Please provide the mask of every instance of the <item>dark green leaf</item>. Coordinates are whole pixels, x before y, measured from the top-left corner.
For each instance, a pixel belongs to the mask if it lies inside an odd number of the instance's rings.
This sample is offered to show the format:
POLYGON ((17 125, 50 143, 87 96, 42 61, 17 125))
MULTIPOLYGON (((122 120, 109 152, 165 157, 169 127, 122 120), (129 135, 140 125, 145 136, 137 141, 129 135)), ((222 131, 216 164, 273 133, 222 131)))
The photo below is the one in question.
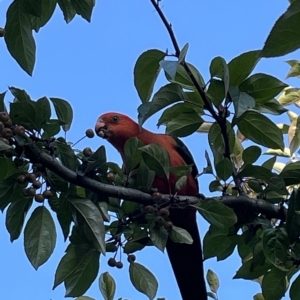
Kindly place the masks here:
POLYGON ((276 162, 276 156, 275 156, 273 157, 272 157, 264 162, 261 166, 267 169, 272 170, 275 162, 276 162))
POLYGON ((73 111, 71 105, 65 100, 57 98, 50 98, 54 106, 57 116, 60 121, 64 123, 65 124, 61 127, 64 131, 68 131, 70 128, 72 122, 73 116, 73 111))
POLYGON ((82 16, 86 21, 90 22, 92 13, 95 3, 95 1, 93 0, 71 0, 71 3, 75 9, 77 14, 82 16))
POLYGON ((280 115, 288 111, 287 109, 286 109, 281 105, 279 103, 276 99, 272 99, 262 104, 258 103, 256 105, 254 108, 256 110, 260 112, 261 113, 266 113, 274 115, 280 115))
POLYGON ((47 208, 43 206, 39 206, 34 210, 27 223, 25 227, 24 234, 24 242, 25 252, 32 266, 36 269, 47 261, 51 255, 55 247, 56 241, 56 234, 55 225, 51 215, 47 208))
POLYGON ((60 121, 56 119, 52 119, 42 124, 42 128, 44 131, 42 135, 43 138, 49 138, 54 136, 60 132, 61 121, 60 123, 60 121))
POLYGON ((42 10, 42 0, 21 0, 22 3, 26 11, 30 14, 34 16, 40 17, 42 10))
POLYGON ((255 67, 259 61, 260 59, 260 50, 255 50, 247 52, 246 52, 232 59, 228 64, 229 71, 230 77, 230 84, 233 85, 237 86, 248 77, 255 67))
POLYGON ((141 161, 141 162, 138 169, 137 170, 137 177, 136 184, 137 188, 143 191, 148 192, 149 192, 151 188, 155 177, 155 173, 154 171, 149 169, 147 165, 146 165, 144 161, 141 161))
POLYGON ((138 263, 134 262, 130 263, 129 271, 130 279, 134 287, 139 291, 147 296, 151 300, 153 300, 157 292, 158 287, 158 283, 156 279, 152 273, 146 268, 142 265, 138 263))
POLYGON ((10 235, 10 241, 12 242, 17 239, 18 239, 21 233, 26 215, 30 208, 32 204, 33 200, 32 198, 27 198, 21 195, 20 195, 18 200, 14 200, 10 205, 7 210, 6 215, 6 227, 10 235))
POLYGON ((252 164, 260 157, 261 153, 262 152, 260 147, 256 146, 250 146, 244 150, 242 154, 242 158, 244 162, 245 165, 250 164, 248 165, 252 164))
MULTIPOLYGON (((59 207, 57 211, 56 210, 57 216, 57 218, 61 227, 65 241, 66 241, 68 236, 69 236, 71 222, 73 221, 72 214, 72 213, 69 206, 69 202, 67 196, 63 193, 62 192, 57 200, 58 202, 59 200, 59 207)), ((49 201, 50 202, 52 199, 49 200, 49 201)))
POLYGON ((106 273, 102 273, 99 278, 99 286, 101 293, 105 300, 113 300, 114 298, 115 293, 116 289, 116 284, 114 278, 108 273, 110 272, 104 272, 106 273))
POLYGON ((156 174, 162 177, 167 179, 169 178, 170 170, 170 159, 169 154, 165 148, 157 144, 150 144, 139 148, 142 152, 142 156, 144 161, 148 167, 152 170, 156 172, 156 174))
POLYGON ((264 275, 262 282, 262 292, 264 299, 264 300, 268 300, 281 299, 284 295, 286 291, 287 287, 286 280, 286 272, 284 272, 276 268, 272 268, 269 272, 264 275))
POLYGON ((272 265, 271 265, 267 263, 261 265, 254 268, 252 268, 252 265, 253 259, 251 259, 246 261, 245 261, 239 269, 233 279, 238 279, 240 278, 245 279, 252 280, 256 279, 265 274, 269 270, 272 265))
POLYGON ((7 11, 6 17, 5 34, 5 40, 8 50, 12 56, 18 63, 23 70, 30 75, 32 75, 33 70, 35 62, 35 55, 36 47, 32 32, 31 16, 27 13, 21 1, 13 1, 10 5, 7 11))
MULTIPOLYGON (((87 161, 87 165, 85 169, 84 168, 84 173, 87 173, 94 170, 98 168, 102 169, 100 168, 104 166, 106 167, 106 151, 104 146, 102 145, 89 157, 87 161)), ((106 175, 106 171, 105 169, 105 173, 106 175)), ((73 154, 74 156, 74 153, 73 154)))
POLYGON ((152 227, 151 227, 149 232, 150 234, 150 238, 154 246, 156 246, 160 251, 164 252, 164 248, 165 249, 168 237, 168 233, 166 229, 162 226, 154 226, 152 227))
POLYGON ((238 128, 245 137, 260 145, 275 149, 279 149, 283 150, 284 148, 283 136, 281 131, 271 120, 264 116, 254 111, 247 111, 241 115, 241 116, 237 121, 238 128))
POLYGON ((237 218, 233 210, 222 203, 216 200, 211 199, 209 200, 204 200, 195 205, 191 205, 196 208, 203 217, 205 219, 211 224, 217 227, 222 229, 224 228, 228 228, 233 225, 237 222, 237 218))
POLYGON ((30 97, 25 90, 14 87, 9 87, 10 92, 13 94, 16 99, 14 99, 14 102, 32 102, 31 98, 30 97))
POLYGON ((245 92, 251 96, 259 103, 263 103, 267 101, 272 99, 282 91, 287 85, 278 79, 270 75, 262 73, 258 73, 252 75, 249 77, 239 85, 239 89, 244 92, 245 92))
POLYGON ((67 23, 71 22, 76 14, 76 12, 72 4, 71 5, 71 0, 57 0, 58 4, 63 13, 64 17, 64 19, 66 22, 67 23))
POLYGON ((141 54, 136 62, 134 69, 134 83, 140 98, 143 103, 148 102, 152 94, 154 85, 160 71, 160 67, 159 62, 165 57, 165 53, 159 50, 155 49, 150 50, 146 51, 141 54))
POLYGON ((124 162, 126 167, 126 171, 129 172, 131 171, 141 162, 142 158, 141 151, 138 149, 140 148, 144 145, 143 144, 137 137, 134 137, 127 140, 124 147, 124 162))
POLYGON ((219 106, 221 104, 225 97, 225 92, 224 81, 217 79, 211 79, 210 82, 209 87, 207 92, 211 101, 212 101, 215 106, 219 106))
POLYGON ((57 0, 42 0, 42 9, 41 16, 39 17, 32 16, 31 18, 32 28, 33 29, 37 32, 38 32, 40 28, 47 24, 48 20, 49 21, 53 14, 57 3, 57 0))
POLYGON ((124 253, 128 254, 133 253, 137 251, 142 250, 146 245, 147 244, 138 242, 132 241, 131 241, 126 243, 124 249, 124 253))
POLYGON ((63 138, 58 138, 55 143, 56 144, 58 156, 62 164, 68 168, 74 171, 75 171, 79 163, 78 162, 76 155, 74 154, 74 150, 67 144, 63 138))
POLYGON ((36 109, 38 110, 39 114, 38 113, 40 120, 41 118, 41 123, 49 122, 50 121, 51 113, 51 109, 49 101, 47 98, 48 97, 44 97, 39 99, 36 101, 36 109))
POLYGON ((282 56, 286 54, 294 51, 300 47, 300 39, 299 41, 300 29, 298 23, 300 16, 300 5, 299 1, 293 1, 293 2, 287 10, 287 11, 282 14, 273 27, 266 41, 261 53, 261 57, 271 57, 282 56))
POLYGON ((166 85, 159 90, 159 91, 155 93, 151 102, 144 103, 142 104, 138 107, 138 111, 139 115, 138 114, 139 125, 141 125, 150 117, 158 111, 173 103, 184 100, 184 94, 181 87, 177 84, 175 84, 171 83, 166 85))
POLYGON ((289 241, 287 233, 285 229, 286 228, 278 228, 272 229, 274 228, 270 229, 265 229, 263 236, 263 251, 265 255, 266 258, 273 264, 278 267, 284 265, 286 259, 289 246, 289 241))
POLYGON ((215 57, 211 62, 210 66, 210 70, 211 78, 216 77, 223 79, 224 84, 224 88, 225 92, 224 96, 226 96, 229 86, 229 79, 230 81, 229 75, 229 71, 228 66, 224 58, 223 58, 219 56, 217 57, 215 57))
POLYGON ((227 158, 222 159, 224 160, 219 161, 216 165, 216 171, 217 175, 221 180, 225 181, 232 175, 233 171, 233 165, 231 161, 227 158))
POLYGON ((171 80, 174 80, 177 70, 178 64, 179 66, 178 61, 162 60, 161 60, 159 64, 162 69, 170 76, 171 80))
POLYGON ((212 180, 214 181, 210 182, 209 186, 209 190, 210 192, 221 191, 223 190, 223 188, 220 182, 221 181, 216 180, 212 180))
POLYGON ((6 91, 2 93, 0 93, 0 112, 5 111, 7 111, 4 101, 6 93, 6 91))
POLYGON ((196 131, 200 126, 203 122, 203 120, 194 110, 193 112, 180 114, 177 118, 170 121, 166 124, 166 133, 172 135, 172 136, 183 137, 190 135, 196 131))
POLYGON ((209 258, 214 257, 216 256, 218 261, 220 260, 224 260, 225 259, 232 254, 236 246, 237 242, 237 236, 228 236, 227 232, 216 227, 212 226, 210 226, 209 231, 205 234, 203 242, 203 252, 204 258, 205 260, 209 258), (222 247, 220 247, 220 244, 222 244, 222 247))
POLYGON ((292 162, 286 165, 283 169, 279 175, 285 182, 286 186, 292 185, 300 183, 300 163, 299 161, 297 162, 292 162))
POLYGON ((289 199, 289 204, 287 214, 286 225, 286 229, 288 234, 289 240, 291 244, 297 241, 299 236, 300 236, 300 215, 296 213, 296 211, 300 211, 300 199, 299 190, 295 188, 292 193, 289 199))
POLYGON ((237 174, 237 178, 252 177, 256 178, 257 179, 266 180, 266 181, 270 179, 273 176, 271 170, 261 166, 251 165, 247 165, 237 174))
POLYGON ((295 300, 299 299, 300 295, 300 275, 298 275, 296 279, 295 279, 291 285, 290 289, 289 294, 291 300, 295 300))

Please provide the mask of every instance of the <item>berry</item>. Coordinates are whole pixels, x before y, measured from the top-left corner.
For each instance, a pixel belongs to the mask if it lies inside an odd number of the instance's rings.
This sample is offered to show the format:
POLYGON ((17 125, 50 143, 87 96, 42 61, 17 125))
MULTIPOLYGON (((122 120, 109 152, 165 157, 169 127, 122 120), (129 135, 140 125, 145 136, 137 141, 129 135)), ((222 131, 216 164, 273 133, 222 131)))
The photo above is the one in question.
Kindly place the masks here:
POLYGON ((91 129, 87 129, 85 133, 88 138, 93 138, 95 134, 93 130, 91 129))
POLYGON ((19 175, 17 178, 17 182, 20 184, 25 184, 27 181, 25 175, 19 175))
POLYGON ((0 135, 5 127, 4 123, 0 121, 0 135))
POLYGON ((168 230, 169 228, 170 230, 173 226, 173 223, 170 221, 168 221, 164 223, 164 228, 168 230))
POLYGON ((28 188, 26 190, 26 195, 29 196, 35 196, 36 192, 36 191, 37 190, 32 187, 28 188))
POLYGON ((34 182, 33 180, 33 186, 34 188, 39 189, 42 185, 42 184, 39 180, 35 180, 34 182))
POLYGON ((154 207, 150 205, 146 206, 145 209, 146 213, 151 214, 154 212, 154 207))
POLYGON ((116 258, 111 257, 110 259, 109 257, 108 264, 110 267, 115 267, 117 263, 115 259, 116 258))
POLYGON ((17 126, 15 129, 15 133, 18 135, 24 135, 25 133, 25 128, 22 126, 17 126))
POLYGON ((155 223, 159 226, 160 226, 164 225, 165 221, 163 217, 159 216, 158 215, 155 219, 155 223))
POLYGON ((4 128, 2 131, 2 135, 4 138, 8 138, 8 139, 12 137, 13 135, 13 131, 9 128, 4 128))
POLYGON ((47 190, 43 192, 43 194, 44 198, 48 199, 52 197, 53 197, 53 192, 51 190, 47 190))
POLYGON ((161 201, 163 197, 161 193, 155 192, 154 194, 153 192, 152 198, 155 203, 161 202, 161 201))
POLYGON ((117 261, 119 262, 116 262, 116 266, 118 269, 122 269, 123 267, 123 263, 121 261, 117 261))
POLYGON ((127 259, 129 263, 134 262, 136 260, 136 256, 133 254, 129 254, 131 255, 128 255, 127 259))
POLYGON ((0 26, 0 38, 3 37, 4 37, 5 33, 5 32, 4 28, 1 28, 0 26))
POLYGON ((90 147, 86 147, 85 149, 84 147, 83 154, 86 158, 87 157, 91 156, 93 153, 90 147))
POLYGON ((159 210, 158 214, 164 218, 168 217, 170 213, 168 209, 164 208, 163 208, 159 210))
POLYGON ((25 175, 27 176, 26 177, 29 182, 34 183, 32 182, 36 181, 36 175, 33 173, 29 173, 25 175))
POLYGON ((10 118, 8 114, 9 113, 2 111, 4 112, 0 112, 0 121, 4 123, 10 120, 10 118))
POLYGON ((35 197, 35 201, 39 203, 42 203, 43 202, 45 198, 44 198, 43 194, 36 194, 35 197))
POLYGON ((11 119, 7 120, 9 121, 3 122, 6 127, 11 127, 12 125, 12 120, 11 119))

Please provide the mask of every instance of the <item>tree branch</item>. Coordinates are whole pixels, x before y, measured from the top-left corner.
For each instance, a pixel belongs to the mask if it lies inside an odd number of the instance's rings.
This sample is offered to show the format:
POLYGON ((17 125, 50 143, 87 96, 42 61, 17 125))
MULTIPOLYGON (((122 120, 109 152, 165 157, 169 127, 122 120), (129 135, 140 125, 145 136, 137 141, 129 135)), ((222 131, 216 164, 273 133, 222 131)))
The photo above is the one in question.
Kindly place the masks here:
MULTIPOLYGON (((58 161, 40 149, 34 144, 26 146, 26 153, 30 158, 32 163, 40 163, 47 168, 65 180, 69 182, 87 189, 99 194, 103 194, 108 196, 126 200, 146 205, 155 203, 154 202, 151 195, 135 189, 105 184, 85 176, 79 176, 73 171, 65 167, 58 161)), ((219 197, 207 198, 207 200, 214 199, 219 201, 233 209, 244 210, 248 212, 265 214, 268 218, 275 218, 285 220, 286 211, 281 209, 281 208, 261 199, 253 199, 246 196, 223 196, 219 197)), ((189 196, 176 196, 175 200, 182 203, 195 204, 202 200, 197 197, 189 196)), ((171 201, 170 195, 163 195, 162 200, 164 202, 171 201)))

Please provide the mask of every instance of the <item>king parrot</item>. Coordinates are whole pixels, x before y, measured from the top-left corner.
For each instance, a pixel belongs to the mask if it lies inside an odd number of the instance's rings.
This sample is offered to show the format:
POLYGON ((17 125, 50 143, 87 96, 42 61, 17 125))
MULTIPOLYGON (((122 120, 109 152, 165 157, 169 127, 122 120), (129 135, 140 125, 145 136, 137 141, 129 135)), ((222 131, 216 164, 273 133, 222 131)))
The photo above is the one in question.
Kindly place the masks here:
MULTIPOLYGON (((198 182, 195 177, 198 173, 196 165, 190 152, 181 140, 166 134, 157 134, 140 127, 137 123, 127 116, 120 113, 110 112, 100 116, 97 121, 95 127, 95 131, 97 135, 109 141, 120 153, 123 158, 124 154, 124 146, 127 140, 136 136, 144 145, 155 143, 160 145, 168 151, 170 159, 171 166, 177 166, 193 164, 192 171, 187 178, 186 185, 177 194, 193 196, 197 195, 199 191, 198 182)), ((168 237, 166 248, 180 291, 183 300, 203 300, 207 299, 206 288, 204 278, 203 261, 200 237, 196 220, 196 210, 191 208, 186 209, 174 208, 170 208, 170 218, 175 226, 183 228, 189 232, 193 239, 193 244, 187 244, 174 242, 168 237)), ((161 177, 156 176, 152 185, 152 187, 157 189, 161 193, 166 194, 170 193, 169 186, 170 185, 172 194, 175 192, 175 185, 178 177, 171 173, 169 179, 169 183, 161 177)))

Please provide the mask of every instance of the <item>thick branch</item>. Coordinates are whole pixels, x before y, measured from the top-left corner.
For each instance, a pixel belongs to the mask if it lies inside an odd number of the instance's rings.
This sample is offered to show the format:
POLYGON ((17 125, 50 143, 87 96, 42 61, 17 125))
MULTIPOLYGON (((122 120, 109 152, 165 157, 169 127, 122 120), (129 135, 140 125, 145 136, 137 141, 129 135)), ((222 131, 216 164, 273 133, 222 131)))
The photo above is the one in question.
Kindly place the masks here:
MULTIPOLYGON (((79 176, 74 172, 64 166, 58 161, 33 144, 27 147, 27 154, 30 158, 34 158, 34 162, 38 162, 65 180, 76 185, 81 186, 94 192, 100 194, 104 194, 108 196, 126 200, 142 204, 153 204, 153 200, 150 194, 139 191, 135 189, 105 184, 84 176, 83 177, 79 176)), ((285 211, 276 206, 261 199, 253 199, 246 196, 224 196, 218 197, 211 198, 217 200, 234 209, 243 210, 247 211, 247 213, 253 212, 254 213, 260 213, 265 215, 269 218, 275 218, 285 220, 285 211)), ((176 201, 184 203, 195 204, 202 200, 197 197, 187 196, 176 196, 176 201)), ((170 201, 170 195, 163 195, 162 201, 170 201)))

